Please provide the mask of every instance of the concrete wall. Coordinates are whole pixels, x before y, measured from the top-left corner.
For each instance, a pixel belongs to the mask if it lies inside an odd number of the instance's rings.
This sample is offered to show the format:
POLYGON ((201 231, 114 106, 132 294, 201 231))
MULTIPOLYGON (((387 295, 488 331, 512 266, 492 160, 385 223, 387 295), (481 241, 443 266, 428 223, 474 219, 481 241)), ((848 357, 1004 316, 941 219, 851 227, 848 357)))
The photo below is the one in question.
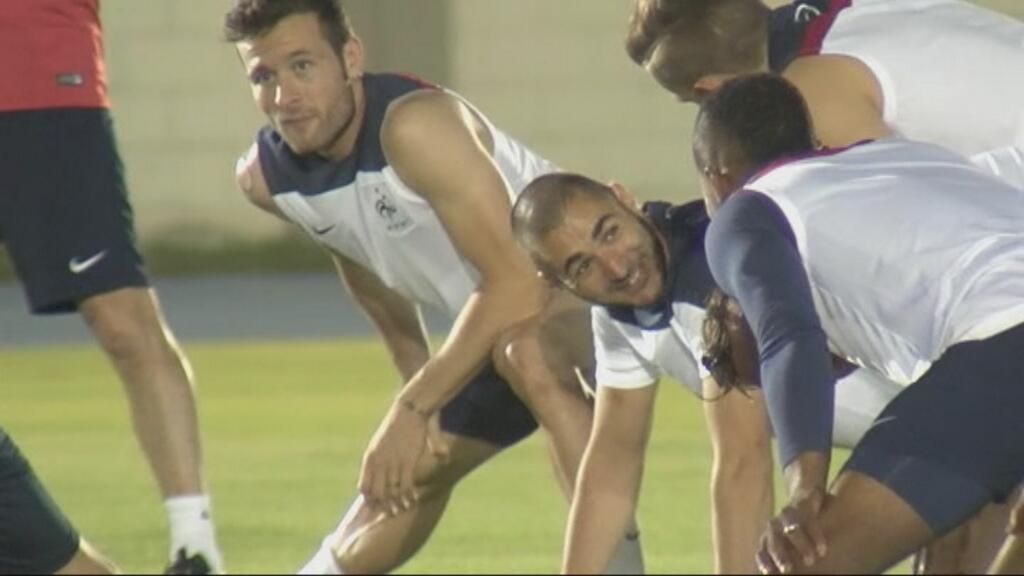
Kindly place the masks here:
MULTIPOLYGON (((233 2, 229 0, 103 0, 101 4, 115 121, 125 162, 140 235, 145 239, 175 237, 192 244, 215 245, 236 238, 263 238, 281 233, 287 226, 256 211, 237 193, 233 178, 235 159, 246 150, 263 119, 251 99, 249 87, 233 47, 220 39, 223 15, 233 2)), ((372 48, 368 65, 390 67, 406 61, 410 69, 439 81, 449 80, 446 43, 448 20, 444 2, 409 0, 355 0, 347 3, 350 16, 362 37, 372 48)))
MULTIPOLYGON (((624 182, 644 197, 688 198, 697 195, 687 147, 693 107, 678 104, 628 61, 621 46, 629 2, 620 0, 349 0, 348 5, 354 24, 367 43, 371 66, 378 69, 401 69, 446 83, 475 102, 498 124, 565 168, 624 182)), ((284 227, 246 205, 232 184, 234 159, 246 148, 261 121, 232 48, 220 41, 220 22, 230 0, 102 0, 112 95, 140 231, 144 239, 170 236, 214 244, 230 237, 264 237, 280 233, 284 227)), ((984 4, 1024 18, 1023 0, 978 0, 984 4)))

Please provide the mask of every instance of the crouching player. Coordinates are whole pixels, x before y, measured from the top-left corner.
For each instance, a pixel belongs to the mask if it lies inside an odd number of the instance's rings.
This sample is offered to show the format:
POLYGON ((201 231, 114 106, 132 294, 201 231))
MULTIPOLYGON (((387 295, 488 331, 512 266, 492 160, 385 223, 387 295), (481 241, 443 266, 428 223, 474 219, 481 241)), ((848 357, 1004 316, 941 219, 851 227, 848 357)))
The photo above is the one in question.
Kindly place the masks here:
MULTIPOLYGON (((666 374, 705 399, 705 414, 714 449, 712 485, 716 570, 727 573, 754 572, 758 540, 773 511, 773 471, 769 429, 762 395, 749 368, 755 361, 738 365, 743 393, 725 393, 700 360, 707 354, 701 335, 705 304, 715 288, 704 253, 704 237, 709 221, 702 201, 674 207, 664 203, 649 203, 639 210, 629 192, 620 186, 610 187, 576 174, 548 174, 533 181, 518 198, 512 213, 513 233, 548 280, 599 306, 593 309, 597 394, 595 424, 583 461, 572 507, 563 568, 570 573, 601 572, 615 543, 635 510, 659 377, 666 374)), ((835 444, 850 447, 864 434, 873 419, 899 390, 895 385, 865 371, 856 371, 837 385, 835 444)))

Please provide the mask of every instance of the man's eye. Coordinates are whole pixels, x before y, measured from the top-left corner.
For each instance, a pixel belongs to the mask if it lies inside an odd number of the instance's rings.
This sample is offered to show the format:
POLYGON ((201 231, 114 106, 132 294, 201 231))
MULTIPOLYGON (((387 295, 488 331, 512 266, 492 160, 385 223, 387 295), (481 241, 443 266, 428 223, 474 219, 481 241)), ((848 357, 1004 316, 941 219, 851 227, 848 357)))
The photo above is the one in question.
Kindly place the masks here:
POLYGON ((606 242, 609 242, 613 240, 617 237, 619 230, 619 226, 611 226, 605 232, 602 239, 606 242))

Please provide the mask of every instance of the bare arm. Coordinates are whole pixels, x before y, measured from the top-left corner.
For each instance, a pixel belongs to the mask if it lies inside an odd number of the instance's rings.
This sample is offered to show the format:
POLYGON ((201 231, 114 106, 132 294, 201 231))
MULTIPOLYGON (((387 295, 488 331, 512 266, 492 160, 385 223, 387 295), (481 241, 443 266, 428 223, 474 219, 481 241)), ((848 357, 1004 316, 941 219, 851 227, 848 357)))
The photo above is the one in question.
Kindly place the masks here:
MULTIPOLYGON (((408 382, 429 358, 429 346, 417 307, 382 283, 377 276, 362 266, 340 254, 331 253, 340 278, 355 301, 367 315, 381 335, 404 382, 408 382)), ((236 180, 240 189, 250 203, 268 213, 285 220, 285 216, 276 206, 262 172, 258 156, 258 150, 255 144, 236 163, 236 180)))
POLYGON ((770 429, 760 389, 735 389, 723 396, 720 388, 713 378, 706 378, 703 383, 704 409, 713 451, 713 460, 711 484, 712 502, 712 525, 716 574, 757 573, 755 556, 759 548, 760 537, 772 515, 774 503, 773 464, 770 429))
POLYGON ((506 329, 540 312, 548 293, 528 258, 513 241, 509 224, 510 202, 508 186, 490 156, 490 135, 470 110, 453 96, 439 91, 425 91, 408 94, 390 105, 381 129, 381 140, 387 161, 401 180, 430 204, 457 252, 477 270, 480 279, 442 346, 408 382, 391 407, 365 452, 359 482, 360 491, 373 503, 394 510, 408 507, 416 497, 412 471, 426 446, 427 421, 488 362, 498 338, 506 329))
POLYGON ((404 383, 408 382, 428 360, 430 355, 429 344, 418 308, 406 299, 389 288, 374 274, 364 267, 340 254, 334 253, 333 257, 339 276, 353 298, 378 330, 404 383))
POLYGON ((605 570, 618 543, 622 540, 635 510, 640 488, 646 450, 651 430, 653 407, 658 385, 653 384, 642 388, 626 389, 599 387, 597 395, 595 419, 591 436, 583 457, 571 508, 564 552, 562 573, 581 574, 596 574, 605 570))
POLYGON ((770 427, 759 381, 759 362, 756 341, 737 303, 717 289, 708 300, 702 330, 706 359, 710 364, 711 375, 702 381, 705 414, 713 449, 712 486, 712 522, 716 573, 755 573, 757 567, 755 556, 759 549, 760 537, 771 516, 774 507, 773 464, 770 427))
POLYGON ((406 97, 391 106, 381 130, 383 147, 389 162, 402 181, 427 200, 445 228, 455 248, 480 274, 479 284, 458 317, 450 334, 438 352, 409 383, 402 398, 427 414, 436 411, 464 385, 476 370, 487 362, 501 332, 540 311, 546 292, 529 260, 513 241, 509 225, 510 200, 507 185, 490 156, 489 136, 471 111, 451 95, 440 92, 419 92, 406 97))

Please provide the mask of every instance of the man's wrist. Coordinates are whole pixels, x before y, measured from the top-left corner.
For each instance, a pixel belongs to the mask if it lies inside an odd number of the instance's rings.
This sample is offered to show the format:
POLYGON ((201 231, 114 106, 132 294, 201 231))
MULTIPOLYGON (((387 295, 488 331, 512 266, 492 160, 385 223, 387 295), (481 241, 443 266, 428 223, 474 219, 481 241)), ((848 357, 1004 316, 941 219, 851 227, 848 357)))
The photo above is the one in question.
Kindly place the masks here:
POLYGON ((397 399, 397 403, 401 408, 418 416, 424 419, 429 419, 432 414, 431 411, 418 405, 410 398, 403 396, 399 396, 397 399))
POLYGON ((817 491, 826 492, 829 463, 829 454, 821 452, 804 452, 791 461, 785 472, 790 495, 794 496, 800 494, 806 495, 817 491))

